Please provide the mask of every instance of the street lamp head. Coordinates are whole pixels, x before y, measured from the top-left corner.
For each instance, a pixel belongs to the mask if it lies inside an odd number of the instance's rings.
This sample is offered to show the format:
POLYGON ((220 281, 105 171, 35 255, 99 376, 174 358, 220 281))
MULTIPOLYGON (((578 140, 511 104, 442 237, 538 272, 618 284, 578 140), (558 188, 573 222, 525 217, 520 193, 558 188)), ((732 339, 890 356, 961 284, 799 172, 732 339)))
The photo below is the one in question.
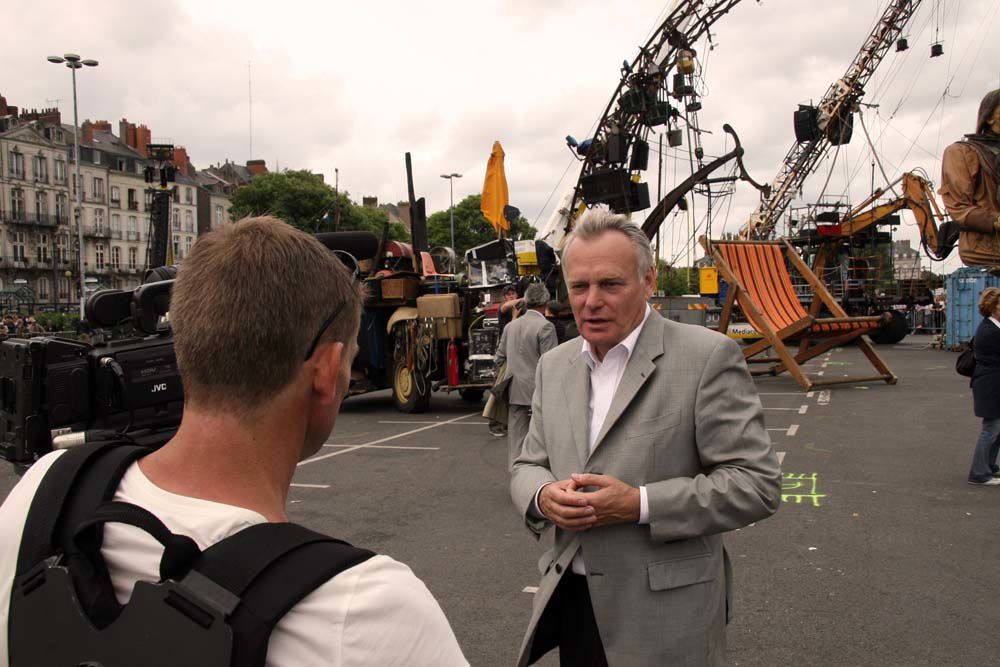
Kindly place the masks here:
POLYGON ((450 176, 445 174, 443 174, 439 177, 446 179, 450 178, 450 176))
POLYGON ((63 57, 66 61, 73 62, 77 62, 81 60, 81 58, 78 54, 70 53, 66 53, 63 57))
POLYGON ((52 63, 59 64, 65 62, 65 59, 61 57, 57 56, 50 56, 46 58, 48 59, 47 60, 52 63))
POLYGON ((98 61, 92 59, 82 60, 82 64, 87 66, 90 67, 95 67, 99 65, 98 61))
POLYGON ((461 178, 462 176, 461 174, 457 173, 452 173, 450 176, 454 178, 461 178))

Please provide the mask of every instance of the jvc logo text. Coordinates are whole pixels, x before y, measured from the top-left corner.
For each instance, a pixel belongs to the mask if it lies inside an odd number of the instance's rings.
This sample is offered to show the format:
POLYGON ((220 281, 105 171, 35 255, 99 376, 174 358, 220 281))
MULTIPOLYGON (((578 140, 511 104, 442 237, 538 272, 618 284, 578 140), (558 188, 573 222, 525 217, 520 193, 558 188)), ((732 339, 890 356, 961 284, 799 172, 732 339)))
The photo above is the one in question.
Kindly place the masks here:
POLYGON ((152 393, 161 392, 167 390, 167 383, 162 383, 153 385, 152 389, 152 393))

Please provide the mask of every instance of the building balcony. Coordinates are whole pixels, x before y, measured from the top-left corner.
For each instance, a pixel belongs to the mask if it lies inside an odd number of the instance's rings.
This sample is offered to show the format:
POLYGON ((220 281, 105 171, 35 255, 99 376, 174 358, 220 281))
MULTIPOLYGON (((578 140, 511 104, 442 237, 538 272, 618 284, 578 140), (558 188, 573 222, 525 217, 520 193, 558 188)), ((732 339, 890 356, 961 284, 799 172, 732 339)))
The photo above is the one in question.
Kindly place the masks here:
POLYGON ((131 241, 140 241, 140 232, 136 231, 127 231, 126 234, 126 240, 131 241))
POLYGON ((49 179, 48 175, 33 175, 33 179, 36 184, 49 184, 49 179))
POLYGON ((13 170, 8 173, 8 177, 11 179, 21 180, 25 180, 25 173, 22 171, 13 171, 13 170))
POLYGON ((105 195, 102 193, 97 194, 91 193, 84 193, 83 201, 90 203, 105 203, 105 195))
POLYGON ((129 201, 128 204, 128 209, 134 211, 138 211, 139 209, 139 203, 136 201, 129 201))
POLYGON ((47 256, 40 259, 36 257, 18 256, 17 255, 0 257, 0 266, 7 269, 38 270, 43 271, 62 270, 62 265, 54 260, 52 256, 47 256))
POLYGON ((66 217, 55 214, 45 214, 14 212, 7 212, 0 213, 0 221, 10 224, 49 227, 53 227, 67 223, 66 217))
POLYGON ((110 238, 111 233, 109 229, 105 227, 98 227, 88 226, 84 228, 84 237, 101 238, 110 238))
POLYGON ((123 237, 123 233, 120 229, 118 230, 112 229, 110 233, 110 238, 118 240, 121 240, 123 237))
POLYGON ((110 202, 110 206, 114 208, 121 208, 121 203, 120 199, 111 199, 110 202))

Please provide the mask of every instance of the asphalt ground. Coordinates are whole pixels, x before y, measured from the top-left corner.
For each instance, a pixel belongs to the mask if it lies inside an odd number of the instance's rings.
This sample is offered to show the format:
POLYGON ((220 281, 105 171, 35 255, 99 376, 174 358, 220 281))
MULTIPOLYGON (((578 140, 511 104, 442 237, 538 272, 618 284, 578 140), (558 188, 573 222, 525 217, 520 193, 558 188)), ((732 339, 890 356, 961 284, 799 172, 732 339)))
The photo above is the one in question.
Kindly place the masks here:
MULTIPOLYGON (((794 665, 964 666, 1000 664, 1000 587, 995 583, 1000 562, 1000 487, 980 488, 965 484, 979 424, 973 416, 967 381, 953 372, 955 353, 929 348, 930 337, 910 337, 899 345, 878 349, 900 379, 898 384, 847 385, 803 394, 788 376, 757 380, 772 441, 783 457, 785 499, 776 516, 725 537, 735 568, 735 617, 729 628, 729 665, 794 665)), ((537 559, 551 539, 534 540, 516 515, 508 498, 505 439, 491 436, 478 408, 455 396, 435 395, 429 413, 407 416, 394 411, 387 392, 348 399, 326 448, 300 468, 289 497, 292 520, 407 562, 438 599, 472 665, 511 665, 515 658, 531 610, 531 588, 538 583, 537 559)), ((829 377, 872 374, 858 350, 836 349, 809 364, 809 371, 829 377)), ((0 467, 0 496, 5 496, 17 479, 7 465, 0 467)), ((550 655, 541 664, 558 664, 550 655)))

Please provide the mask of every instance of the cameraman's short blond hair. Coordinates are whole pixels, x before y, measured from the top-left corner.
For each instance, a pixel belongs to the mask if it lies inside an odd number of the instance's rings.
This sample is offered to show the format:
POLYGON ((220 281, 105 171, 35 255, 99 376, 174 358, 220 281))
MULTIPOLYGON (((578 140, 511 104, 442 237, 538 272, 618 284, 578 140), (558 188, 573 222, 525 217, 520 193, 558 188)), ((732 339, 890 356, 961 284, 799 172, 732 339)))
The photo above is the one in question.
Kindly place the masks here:
POLYGON ((176 354, 187 403, 198 405, 199 409, 249 414, 287 386, 304 361, 305 354, 323 322, 335 312, 339 313, 320 340, 348 343, 356 337, 360 318, 361 290, 349 271, 334 254, 313 237, 273 217, 246 218, 200 237, 179 269, 171 296, 170 317, 174 334, 176 354))

